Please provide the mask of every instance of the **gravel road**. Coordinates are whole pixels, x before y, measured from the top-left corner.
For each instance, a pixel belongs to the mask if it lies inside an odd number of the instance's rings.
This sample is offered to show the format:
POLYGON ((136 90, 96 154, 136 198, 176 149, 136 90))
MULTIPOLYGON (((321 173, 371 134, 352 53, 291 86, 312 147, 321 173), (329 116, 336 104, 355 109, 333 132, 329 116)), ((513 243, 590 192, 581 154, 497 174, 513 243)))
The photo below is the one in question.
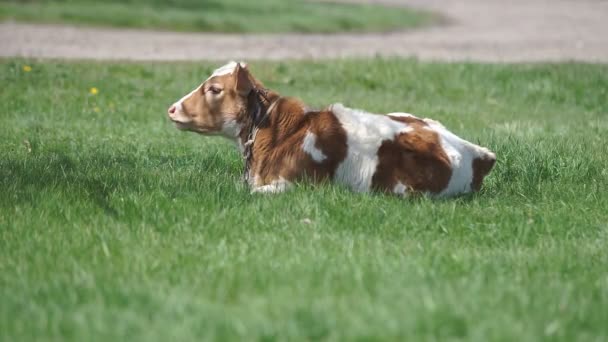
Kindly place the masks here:
POLYGON ((91 59, 102 60, 165 60, 292 59, 317 59, 347 57, 391 56, 416 57, 422 60, 455 61, 467 60, 489 62, 557 61, 571 60, 593 62, 608 62, 608 1, 604 0, 371 0, 340 0, 345 1, 375 2, 395 6, 407 6, 435 11, 445 17, 447 22, 438 26, 388 33, 364 34, 233 34, 181 33, 99 28, 85 28, 57 25, 28 24, 8 22, 0 23, 0 56, 8 57, 17 56, 41 58, 91 59))

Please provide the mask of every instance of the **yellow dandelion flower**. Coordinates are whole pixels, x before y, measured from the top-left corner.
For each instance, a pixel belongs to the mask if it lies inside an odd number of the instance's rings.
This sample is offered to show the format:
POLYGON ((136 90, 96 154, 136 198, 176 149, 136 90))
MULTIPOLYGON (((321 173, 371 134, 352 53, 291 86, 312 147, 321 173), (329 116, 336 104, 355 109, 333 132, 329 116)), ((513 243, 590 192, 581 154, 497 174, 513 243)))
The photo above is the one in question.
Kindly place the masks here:
POLYGON ((90 88, 89 92, 91 93, 89 94, 96 95, 100 92, 99 91, 96 87, 91 87, 93 88, 90 88))
POLYGON ((95 107, 93 108, 94 112, 99 113, 100 112, 100 108, 99 107, 95 107))
POLYGON ((32 71, 32 67, 28 65, 23 65, 22 70, 25 72, 30 72, 32 71))

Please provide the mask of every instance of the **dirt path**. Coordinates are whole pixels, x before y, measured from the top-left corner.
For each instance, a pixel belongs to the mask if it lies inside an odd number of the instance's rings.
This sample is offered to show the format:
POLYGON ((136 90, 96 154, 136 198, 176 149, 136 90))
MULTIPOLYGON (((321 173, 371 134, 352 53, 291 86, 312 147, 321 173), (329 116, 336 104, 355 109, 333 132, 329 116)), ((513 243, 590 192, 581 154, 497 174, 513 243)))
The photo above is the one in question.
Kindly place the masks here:
POLYGON ((393 33, 371 34, 306 35, 298 34, 258 35, 178 33, 96 28, 78 28, 66 26, 7 23, 0 23, 0 56, 19 56, 51 58, 151 60, 193 60, 262 59, 359 57, 380 55, 385 56, 415 56, 423 60, 523 61, 549 61, 572 60, 596 62, 608 62, 608 1, 602 0, 371 0, 341 0, 375 2, 399 6, 404 5, 436 11, 448 18, 449 23, 441 26, 393 33))

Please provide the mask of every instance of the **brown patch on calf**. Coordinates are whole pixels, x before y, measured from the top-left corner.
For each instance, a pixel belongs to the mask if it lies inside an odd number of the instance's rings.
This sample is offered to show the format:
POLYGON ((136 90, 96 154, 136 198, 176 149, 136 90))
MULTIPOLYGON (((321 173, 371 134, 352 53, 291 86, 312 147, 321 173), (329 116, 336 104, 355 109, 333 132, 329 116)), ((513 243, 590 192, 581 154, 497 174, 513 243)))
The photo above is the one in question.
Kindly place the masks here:
POLYGON ((290 181, 306 178, 316 181, 322 181, 332 178, 339 164, 346 158, 347 150, 347 142, 346 133, 338 120, 331 111, 316 111, 306 112, 303 103, 293 98, 280 98, 270 113, 269 122, 261 127, 257 134, 253 150, 252 170, 257 177, 257 185, 269 184, 280 177, 290 181), (309 132, 316 135, 315 147, 321 151, 326 157, 322 162, 316 161, 306 152, 302 148, 305 136, 309 132))
POLYGON ((473 176, 471 184, 472 191, 480 191, 482 183, 485 177, 491 170, 496 162, 496 158, 492 155, 487 155, 483 157, 474 158, 472 165, 473 171, 473 176))
POLYGON ((442 147, 437 133, 424 128, 426 124, 422 120, 412 117, 390 117, 396 121, 407 122, 412 131, 399 134, 392 140, 383 141, 377 153, 379 161, 374 175, 372 179, 372 187, 377 190, 387 192, 393 192, 394 187, 401 182, 409 191, 438 193, 445 189, 450 181, 452 170, 450 161, 442 147))

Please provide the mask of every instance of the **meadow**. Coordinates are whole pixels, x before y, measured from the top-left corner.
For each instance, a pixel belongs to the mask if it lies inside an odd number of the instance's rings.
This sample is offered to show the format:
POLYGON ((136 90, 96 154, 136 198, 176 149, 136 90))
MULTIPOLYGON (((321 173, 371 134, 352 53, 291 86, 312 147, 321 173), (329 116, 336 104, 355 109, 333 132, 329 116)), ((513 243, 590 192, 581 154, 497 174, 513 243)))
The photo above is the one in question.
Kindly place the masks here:
POLYGON ((456 133, 495 151, 499 161, 479 194, 447 200, 421 198, 406 200, 379 194, 357 194, 335 185, 300 185, 292 192, 274 196, 252 195, 241 182, 242 160, 232 142, 177 131, 166 118, 166 108, 205 79, 219 62, 133 64, 129 63, 58 62, 17 59, 0 60, 0 269, 0 341, 58 340, 69 341, 303 340, 345 340, 604 341, 608 339, 608 116, 608 66, 587 64, 539 64, 503 65, 460 63, 424 63, 413 60, 386 59, 275 63, 250 61, 252 72, 270 88, 300 97, 315 108, 338 102, 376 112, 406 111, 439 120, 456 133))
POLYGON ((427 12, 402 8, 392 8, 375 5, 361 5, 306 1, 260 0, 253 1, 231 0, 107 0, 103 1, 89 0, 0 0, 0 20, 13 20, 39 23, 89 25, 178 31, 213 32, 253 32, 274 33, 281 32, 326 33, 349 31, 387 31, 410 28, 435 22, 437 17, 427 12))

